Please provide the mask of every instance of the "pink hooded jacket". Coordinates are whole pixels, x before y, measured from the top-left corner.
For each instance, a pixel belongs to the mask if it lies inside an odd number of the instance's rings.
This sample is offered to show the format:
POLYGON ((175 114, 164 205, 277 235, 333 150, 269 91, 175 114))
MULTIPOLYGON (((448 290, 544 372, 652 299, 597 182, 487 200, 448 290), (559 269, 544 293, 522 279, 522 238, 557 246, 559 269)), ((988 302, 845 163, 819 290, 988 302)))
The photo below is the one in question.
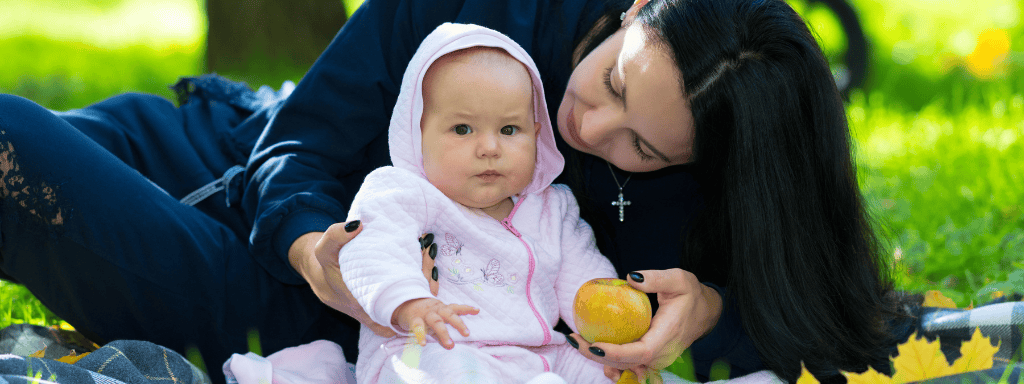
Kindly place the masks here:
MULTIPOLYGON (((468 304, 481 309, 479 314, 462 316, 471 334, 466 338, 451 330, 453 340, 478 345, 513 345, 533 347, 565 343, 564 336, 552 330, 561 317, 574 331, 572 305, 577 289, 585 282, 596 277, 615 277, 613 266, 597 249, 591 227, 580 219, 578 206, 568 187, 550 184, 562 170, 565 161, 556 148, 539 73, 532 59, 515 42, 498 32, 474 25, 443 24, 425 39, 409 64, 391 121, 389 143, 393 167, 384 167, 369 173, 355 198, 347 219, 363 221, 363 231, 343 247, 338 258, 347 287, 375 322, 390 326, 393 312, 400 304, 413 299, 433 297, 421 271, 422 257, 417 237, 432 232, 439 248, 436 260, 440 290, 437 298, 446 303, 468 304), (475 46, 499 47, 527 66, 533 79, 535 119, 540 123, 536 167, 532 182, 516 198, 512 213, 502 221, 455 203, 427 181, 422 162, 420 121, 423 109, 422 81, 427 68, 444 53, 475 46)), ((360 363, 365 356, 361 347, 360 363)))

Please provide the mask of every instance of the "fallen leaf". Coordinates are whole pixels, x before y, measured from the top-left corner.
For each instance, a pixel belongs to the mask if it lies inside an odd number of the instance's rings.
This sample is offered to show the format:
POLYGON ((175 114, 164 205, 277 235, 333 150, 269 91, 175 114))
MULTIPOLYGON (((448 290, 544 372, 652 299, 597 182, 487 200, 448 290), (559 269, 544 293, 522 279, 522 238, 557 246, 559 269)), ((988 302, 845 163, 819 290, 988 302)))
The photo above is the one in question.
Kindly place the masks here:
POLYGON ((860 373, 856 373, 841 371, 841 372, 847 379, 847 384, 888 384, 893 383, 893 379, 884 374, 877 372, 873 367, 869 366, 867 371, 860 373))
POLYGON ((992 368, 994 356, 999 351, 999 346, 993 346, 989 337, 986 337, 981 334, 980 329, 976 327, 971 339, 963 343, 960 348, 961 356, 953 364, 955 372, 960 373, 987 369, 992 368))
POLYGON ((44 347, 44 348, 32 353, 27 356, 29 357, 40 358, 44 358, 46 349, 46 347, 44 347))
POLYGON ((801 362, 801 375, 797 378, 796 384, 821 384, 806 368, 803 362, 801 362))
POLYGON ((69 364, 73 364, 75 363, 82 358, 89 354, 89 352, 83 353, 79 355, 76 355, 73 350, 71 354, 72 355, 65 356, 57 359, 57 361, 63 362, 69 364))
POLYGON ((941 350, 939 340, 930 342, 924 337, 918 338, 915 331, 910 337, 907 342, 898 346, 898 357, 891 358, 894 368, 893 383, 904 383, 949 375, 954 373, 953 367, 949 364, 941 350))
POLYGON ((953 300, 943 295, 940 291, 936 290, 930 290, 924 293, 924 301, 922 306, 927 307, 950 308, 956 309, 957 307, 953 300))

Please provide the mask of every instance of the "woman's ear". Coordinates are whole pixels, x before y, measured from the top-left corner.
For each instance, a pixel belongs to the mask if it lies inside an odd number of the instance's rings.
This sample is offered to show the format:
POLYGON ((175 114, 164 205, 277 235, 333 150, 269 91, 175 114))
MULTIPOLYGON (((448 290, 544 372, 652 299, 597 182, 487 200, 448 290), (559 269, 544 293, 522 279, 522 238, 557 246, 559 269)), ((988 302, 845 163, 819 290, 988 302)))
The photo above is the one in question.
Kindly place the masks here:
POLYGON ((621 26, 625 27, 632 23, 636 16, 640 8, 646 5, 650 0, 635 0, 635 1, 626 12, 623 13, 621 17, 622 22, 621 26))

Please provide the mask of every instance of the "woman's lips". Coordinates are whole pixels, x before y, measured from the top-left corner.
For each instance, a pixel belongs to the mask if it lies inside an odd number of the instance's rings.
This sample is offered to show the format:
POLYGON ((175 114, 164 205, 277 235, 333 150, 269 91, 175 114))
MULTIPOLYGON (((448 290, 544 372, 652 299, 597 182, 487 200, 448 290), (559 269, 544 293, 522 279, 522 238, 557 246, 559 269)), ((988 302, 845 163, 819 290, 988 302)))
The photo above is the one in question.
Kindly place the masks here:
POLYGON ((581 137, 579 135, 579 130, 576 124, 575 120, 574 109, 575 105, 572 105, 569 110, 566 119, 567 128, 569 135, 576 144, 582 148, 589 148, 589 146, 585 144, 581 137))

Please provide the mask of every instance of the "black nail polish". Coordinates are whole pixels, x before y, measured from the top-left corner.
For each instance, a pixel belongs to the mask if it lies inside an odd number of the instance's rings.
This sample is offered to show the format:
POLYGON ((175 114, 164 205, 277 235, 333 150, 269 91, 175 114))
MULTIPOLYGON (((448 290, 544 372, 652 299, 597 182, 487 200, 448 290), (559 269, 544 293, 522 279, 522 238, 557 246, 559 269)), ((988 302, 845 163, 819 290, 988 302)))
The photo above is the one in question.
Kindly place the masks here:
POLYGON ((605 356, 605 352, 599 348, 593 346, 589 348, 589 351, 593 354, 600 357, 604 357, 605 356))
POLYGON ((568 336, 567 334, 567 342, 575 349, 579 349, 579 345, 577 341, 571 336, 568 336))
POLYGON ((431 274, 432 278, 434 281, 438 281, 438 269, 436 266, 432 268, 431 274))
POLYGON ((354 231, 358 228, 360 224, 360 220, 354 220, 354 221, 347 223, 344 227, 345 231, 350 233, 354 231))
POLYGON ((643 283, 644 281, 644 277, 641 273, 637 272, 632 272, 628 274, 629 278, 638 283, 643 283))
POLYGON ((434 238, 433 234, 429 233, 428 233, 421 239, 420 240, 421 249, 425 249, 433 243, 433 238, 434 238))
POLYGON ((437 245, 435 244, 431 244, 429 249, 428 254, 432 260, 435 259, 436 259, 437 251, 437 245))

